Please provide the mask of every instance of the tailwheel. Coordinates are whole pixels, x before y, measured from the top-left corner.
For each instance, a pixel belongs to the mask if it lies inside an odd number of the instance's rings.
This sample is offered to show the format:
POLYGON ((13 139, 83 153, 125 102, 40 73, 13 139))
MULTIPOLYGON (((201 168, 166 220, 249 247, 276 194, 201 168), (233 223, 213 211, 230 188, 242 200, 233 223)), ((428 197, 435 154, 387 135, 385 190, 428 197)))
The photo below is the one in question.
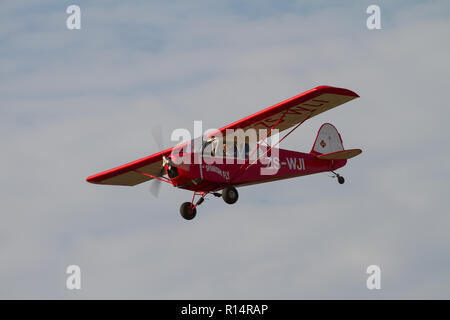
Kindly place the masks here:
POLYGON ((233 204, 237 201, 239 197, 238 192, 236 188, 232 186, 229 186, 224 188, 222 193, 222 197, 225 202, 229 204, 233 204))
POLYGON ((335 176, 332 176, 337 178, 339 184, 344 184, 345 181, 344 177, 337 173, 333 171, 331 171, 334 175, 335 176))
POLYGON ((192 207, 194 206, 189 202, 185 202, 181 205, 180 209, 180 213, 183 218, 187 220, 192 220, 196 215, 196 207, 192 207))

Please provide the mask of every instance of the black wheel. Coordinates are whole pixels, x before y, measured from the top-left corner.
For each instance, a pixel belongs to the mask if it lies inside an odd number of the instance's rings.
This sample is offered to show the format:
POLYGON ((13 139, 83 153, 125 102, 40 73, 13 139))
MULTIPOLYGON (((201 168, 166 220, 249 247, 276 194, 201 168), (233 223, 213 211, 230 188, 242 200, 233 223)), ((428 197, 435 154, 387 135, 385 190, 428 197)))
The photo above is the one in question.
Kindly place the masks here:
POLYGON ((177 168, 174 166, 170 165, 167 170, 168 177, 172 179, 178 176, 179 173, 178 172, 177 168))
POLYGON ((181 205, 180 209, 180 213, 183 218, 187 220, 192 220, 196 215, 196 208, 192 209, 191 203, 189 202, 185 202, 181 205))
POLYGON ((222 192, 222 197, 225 202, 229 204, 233 204, 237 201, 239 196, 236 188, 232 186, 227 186, 229 187, 225 187, 222 192))
POLYGON ((340 184, 344 184, 345 180, 344 177, 340 176, 336 179, 338 179, 338 183, 340 184))

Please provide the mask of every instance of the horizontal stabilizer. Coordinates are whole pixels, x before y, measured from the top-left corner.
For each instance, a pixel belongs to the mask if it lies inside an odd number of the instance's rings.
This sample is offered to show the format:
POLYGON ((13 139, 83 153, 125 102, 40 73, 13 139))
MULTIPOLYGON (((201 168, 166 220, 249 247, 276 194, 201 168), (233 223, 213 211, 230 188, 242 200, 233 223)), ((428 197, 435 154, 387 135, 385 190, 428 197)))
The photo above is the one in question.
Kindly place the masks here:
POLYGON ((351 149, 347 150, 344 150, 325 154, 321 154, 316 156, 318 159, 329 160, 336 160, 349 159, 354 157, 362 153, 362 149, 351 149))

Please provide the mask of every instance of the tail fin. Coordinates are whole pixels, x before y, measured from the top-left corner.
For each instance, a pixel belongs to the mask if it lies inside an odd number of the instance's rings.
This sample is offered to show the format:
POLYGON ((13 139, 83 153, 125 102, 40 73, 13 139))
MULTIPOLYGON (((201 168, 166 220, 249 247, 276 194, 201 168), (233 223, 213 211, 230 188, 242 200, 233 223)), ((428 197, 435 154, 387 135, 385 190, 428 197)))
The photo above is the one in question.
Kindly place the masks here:
POLYGON ((352 149, 344 150, 342 139, 338 131, 331 123, 326 123, 321 126, 319 130, 311 152, 311 154, 315 154, 319 159, 333 160, 344 159, 349 159, 358 155, 363 151, 360 149, 352 149))
POLYGON ((316 154, 326 154, 340 151, 344 150, 344 149, 341 137, 337 130, 332 124, 328 123, 324 123, 320 128, 316 137, 311 153, 316 154))

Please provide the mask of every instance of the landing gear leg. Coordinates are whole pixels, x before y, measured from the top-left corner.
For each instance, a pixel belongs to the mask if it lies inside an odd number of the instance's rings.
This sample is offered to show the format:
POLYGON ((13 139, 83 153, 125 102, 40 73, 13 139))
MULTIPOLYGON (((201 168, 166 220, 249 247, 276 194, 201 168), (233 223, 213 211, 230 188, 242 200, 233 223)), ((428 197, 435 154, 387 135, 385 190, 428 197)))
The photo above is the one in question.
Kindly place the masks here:
POLYGON ((344 184, 345 180, 344 177, 337 173, 333 171, 331 171, 337 178, 339 184, 344 184))
POLYGON ((203 203, 204 199, 207 194, 208 193, 198 193, 202 195, 201 196, 194 205, 194 201, 195 197, 198 194, 195 191, 191 202, 185 202, 181 205, 180 209, 180 213, 183 218, 187 220, 192 220, 196 215, 196 207, 203 203))

